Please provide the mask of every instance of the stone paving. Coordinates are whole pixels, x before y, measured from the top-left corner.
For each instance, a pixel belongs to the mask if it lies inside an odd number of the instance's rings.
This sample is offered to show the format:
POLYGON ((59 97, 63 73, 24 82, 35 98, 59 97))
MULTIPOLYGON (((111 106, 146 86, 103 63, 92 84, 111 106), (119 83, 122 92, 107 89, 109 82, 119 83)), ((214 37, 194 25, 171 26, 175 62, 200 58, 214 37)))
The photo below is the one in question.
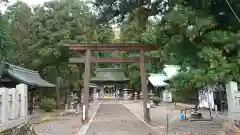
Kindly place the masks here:
MULTIPOLYGON (((194 135, 199 135, 203 133, 210 135, 215 135, 220 134, 219 131, 221 130, 221 126, 219 122, 206 121, 202 122, 200 122, 180 121, 178 118, 180 111, 180 110, 174 108, 174 106, 170 105, 161 105, 159 106, 151 109, 150 111, 151 121, 149 124, 158 134, 164 134, 166 131, 166 114, 170 115, 169 116, 168 133, 168 135, 182 135, 185 133, 191 133, 194 135)), ((127 101, 122 101, 121 103, 135 114, 141 118, 142 120, 143 118, 143 113, 142 109, 141 102, 127 101)), ((206 115, 206 112, 202 113, 206 115)))
POLYGON ((100 106, 94 118, 87 131, 86 135, 157 135, 153 130, 149 128, 146 124, 141 121, 132 113, 125 107, 117 101, 104 101, 100 106))
MULTIPOLYGON (((52 118, 52 120, 47 121, 40 124, 34 124, 33 127, 37 133, 39 135, 76 135, 79 130, 80 130, 81 124, 81 116, 59 116, 61 117, 52 118)), ((100 103, 97 103, 90 105, 89 110, 89 116, 92 116, 97 109, 99 107, 100 103)))

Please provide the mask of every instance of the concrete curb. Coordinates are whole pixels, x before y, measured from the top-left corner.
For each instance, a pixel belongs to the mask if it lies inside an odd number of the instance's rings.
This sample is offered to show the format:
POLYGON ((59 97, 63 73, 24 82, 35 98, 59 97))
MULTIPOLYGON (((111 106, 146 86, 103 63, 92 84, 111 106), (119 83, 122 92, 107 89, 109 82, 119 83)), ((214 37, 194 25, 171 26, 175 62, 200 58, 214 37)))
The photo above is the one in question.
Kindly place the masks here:
POLYGON ((90 125, 92 122, 99 108, 102 103, 101 101, 98 106, 97 107, 97 108, 90 119, 89 122, 81 127, 80 130, 76 135, 85 135, 86 134, 88 129, 89 129, 90 125))
POLYGON ((194 108, 195 106, 196 105, 190 104, 180 103, 176 103, 176 107, 185 108, 194 108))
MULTIPOLYGON (((45 116, 43 117, 38 119, 34 121, 32 120, 34 119, 32 119, 28 121, 32 124, 41 124, 50 119, 52 117, 50 116, 45 116)), ((40 116, 39 115, 39 117, 40 117, 40 116)))
POLYGON ((157 134, 159 135, 161 134, 157 133, 157 131, 151 126, 146 122, 138 115, 132 111, 132 110, 127 107, 120 101, 119 102, 119 103, 129 110, 132 114, 133 114, 141 121, 149 128, 157 134))
POLYGON ((42 118, 41 121, 42 122, 49 120, 51 117, 52 116, 46 116, 42 118))

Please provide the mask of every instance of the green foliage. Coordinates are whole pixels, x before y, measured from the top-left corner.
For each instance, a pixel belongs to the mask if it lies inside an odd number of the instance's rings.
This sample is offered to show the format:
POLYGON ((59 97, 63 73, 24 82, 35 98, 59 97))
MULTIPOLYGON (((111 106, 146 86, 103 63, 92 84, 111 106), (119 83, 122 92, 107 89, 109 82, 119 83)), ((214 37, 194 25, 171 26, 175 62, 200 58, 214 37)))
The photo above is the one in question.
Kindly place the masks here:
MULTIPOLYGON (((84 69, 84 65, 68 65, 68 57, 78 57, 82 55, 82 53, 77 53, 79 54, 69 52, 68 48, 63 46, 68 43, 110 43, 114 41, 114 34, 112 29, 107 25, 100 25, 96 23, 96 17, 85 2, 77 0, 61 1, 54 0, 54 1, 45 2, 43 5, 36 5, 33 9, 24 2, 19 1, 9 6, 4 14, 0 16, 1 31, 0 40, 1 45, 0 49, 0 58, 2 59, 4 54, 5 59, 11 63, 39 71, 40 75, 45 79, 53 83, 57 84, 56 92, 44 92, 48 97, 57 96, 57 103, 59 100, 59 95, 64 93, 66 89, 69 90, 71 85, 75 87, 70 89, 80 89, 79 88, 84 69)), ((104 52, 98 55, 108 56, 110 53, 104 52)))
POLYGON ((137 9, 143 8, 146 12, 147 10, 147 14, 151 15, 155 15, 162 11, 166 11, 166 7, 164 7, 168 5, 172 2, 169 1, 159 0, 152 1, 148 0, 134 0, 130 1, 126 0, 95 0, 94 5, 96 7, 101 10, 100 11, 99 22, 106 22, 115 20, 115 21, 119 22, 123 21, 128 14, 129 13, 136 12, 137 9))
POLYGON ((42 99, 40 104, 40 108, 46 111, 46 112, 50 112, 54 110, 56 106, 56 102, 52 99, 42 99))
POLYGON ((154 101, 152 102, 156 105, 159 105, 160 101, 161 103, 161 98, 157 97, 153 97, 150 99, 154 101))
MULTIPOLYGON (((146 53, 147 56, 156 56, 161 57, 161 61, 155 63, 146 64, 147 72, 159 72, 163 64, 177 64, 182 67, 180 74, 171 81, 171 90, 180 97, 196 99, 197 92, 208 85, 212 85, 216 83, 225 83, 230 80, 240 81, 239 78, 239 63, 237 62, 239 57, 239 33, 225 27, 216 20, 214 14, 209 14, 208 9, 195 9, 189 6, 182 4, 178 4, 173 9, 162 16, 162 20, 157 23, 151 24, 147 23, 142 27, 137 27, 136 19, 130 16, 122 26, 121 37, 122 41, 127 42, 148 43, 157 44, 162 47, 158 50, 146 53)), ((129 71, 125 71, 130 75, 139 70, 140 69, 131 67, 138 67, 136 66, 127 66, 129 71)), ((136 73, 130 82, 136 83, 135 82, 139 81, 139 74, 136 73)), ((133 54, 125 54, 130 56, 133 54)), ((137 15, 134 16, 138 19, 137 15)))
MULTIPOLYGON (((160 72, 164 64, 179 64, 182 68, 179 76, 173 79, 171 83, 171 89, 181 96, 188 95, 195 96, 199 89, 217 82, 224 83, 229 80, 240 81, 239 66, 240 68, 240 48, 239 44, 240 30, 239 24, 227 5, 224 0, 217 2, 214 0, 203 1, 195 0, 168 1, 156 0, 152 3, 148 0, 127 1, 113 0, 96 0, 95 5, 101 13, 95 16, 85 2, 77 0, 65 1, 47 1, 44 5, 38 5, 32 9, 25 3, 19 1, 8 7, 7 11, 0 17, 0 59, 4 58, 11 63, 38 70, 43 77, 52 82, 59 83, 60 91, 56 91, 55 96, 64 91, 60 89, 65 89, 72 85, 78 88, 81 80, 84 69, 84 65, 73 66, 68 64, 68 58, 74 56, 78 57, 83 54, 70 53, 63 45, 67 43, 110 43, 115 42, 113 29, 109 25, 110 21, 104 24, 99 24, 98 21, 103 21, 110 20, 116 16, 122 22, 119 42, 129 43, 155 44, 161 47, 157 50, 145 53, 146 56, 159 57, 159 61, 146 63, 145 66, 147 73, 160 72), (154 24, 149 21, 149 17, 162 19, 155 19, 154 24)), ((130 86, 136 90, 140 90, 140 76, 138 63, 129 63, 121 65, 116 65, 124 67, 126 75, 130 80, 130 86)), ((115 55, 115 52, 97 52, 96 57, 109 57, 115 55)), ((237 14, 240 14, 240 10, 237 8, 240 4, 238 0, 232 0, 230 3, 237 14)), ((137 53, 128 52, 126 53, 119 53, 119 57, 137 57, 137 53)), ((116 66, 111 64, 97 64, 93 66, 105 67, 116 66)))
POLYGON ((43 66, 51 64, 56 65, 61 65, 61 63, 66 63, 70 54, 69 54, 68 50, 64 47, 61 41, 68 40, 75 40, 78 42, 83 42, 87 40, 87 37, 79 38, 79 37, 83 36, 84 32, 85 32, 84 28, 89 29, 84 26, 85 25, 82 21, 76 18, 86 19, 88 21, 87 15, 89 15, 88 11, 82 11, 86 8, 85 5, 80 2, 77 3, 76 1, 62 2, 53 1, 46 3, 41 7, 37 7, 35 10, 35 15, 31 19, 29 24, 30 28, 30 32, 32 33, 31 40, 36 42, 29 47, 32 55, 34 59, 33 64, 34 68, 35 67, 43 66))
POLYGON ((172 81, 172 89, 180 96, 186 97, 190 95, 197 97, 197 92, 208 85, 211 85, 218 82, 225 83, 230 80, 233 80, 233 78, 237 78, 239 69, 237 63, 233 62, 229 56, 234 54, 229 50, 235 50, 229 46, 233 46, 238 43, 238 33, 234 33, 225 29, 219 29, 219 25, 211 19, 212 17, 204 14, 203 15, 204 11, 193 10, 189 8, 182 6, 178 7, 176 10, 168 13, 166 17, 167 21, 165 22, 164 26, 169 26, 165 30, 170 38, 170 43, 167 50, 173 52, 179 59, 177 60, 180 65, 185 69, 187 67, 191 69, 182 71, 181 72, 178 77, 174 78, 172 81), (178 39, 174 39, 176 35, 181 36, 180 40, 178 39), (183 45, 183 48, 179 47, 183 45))
POLYGON ((5 32, 1 30, 0 31, 0 61, 1 61, 7 58, 8 54, 8 53, 10 50, 13 44, 12 43, 10 36, 5 32))
POLYGON ((19 1, 9 6, 3 16, 5 21, 5 26, 4 24, 5 29, 9 34, 14 46, 12 46, 8 53, 9 55, 7 59, 7 61, 11 62, 11 63, 28 67, 28 63, 30 63, 30 61, 28 55, 26 55, 27 51, 28 43, 29 45, 30 41, 28 38, 28 22, 32 15, 31 8, 26 4, 22 2, 19 1))
MULTIPOLYGON (((95 0, 94 6, 98 8, 100 12, 99 21, 104 22, 109 22, 109 20, 113 22, 118 21, 123 22, 129 14, 133 13, 136 9, 142 8, 146 11, 148 16, 163 15, 167 12, 168 12, 175 8, 176 5, 181 5, 189 7, 195 10, 200 10, 210 15, 214 18, 221 28, 228 29, 232 29, 230 30, 236 31, 240 28, 238 22, 236 18, 230 9, 225 0, 217 0, 219 1, 213 0, 170 0, 166 1, 162 0, 156 0, 152 1, 148 0, 134 0, 130 1, 126 0, 95 0)), ((239 4, 240 6, 240 1, 236 0, 230 0, 229 3, 236 13, 238 15, 240 14, 240 10, 238 10, 239 4)))
POLYGON ((4 60, 4 59, 6 60, 10 54, 8 53, 10 52, 12 47, 13 47, 13 43, 11 37, 8 32, 8 23, 6 17, 5 15, 4 17, 4 15, 0 13, 0 61, 4 60))
MULTIPOLYGON (((120 41, 126 43, 131 43, 150 44, 158 44, 157 36, 157 32, 154 26, 147 24, 146 20, 139 21, 139 16, 140 18, 142 14, 133 13, 132 17, 131 15, 130 15, 127 21, 121 26, 121 30, 120 41)), ((140 77, 141 79, 140 72, 139 63, 132 63, 128 64, 124 64, 125 71, 126 75, 130 80, 130 87, 131 87, 136 90, 140 90, 141 82, 140 77)), ((155 72, 159 72, 159 67, 163 66, 159 58, 159 61, 156 61, 154 64, 150 63, 146 63, 145 66, 145 70, 149 73, 155 72)), ((161 56, 161 53, 159 49, 155 51, 145 53, 146 56, 150 56, 157 57, 161 56)), ((124 54, 123 52, 123 57, 137 57, 140 55, 137 53, 125 52, 124 54)))
POLYGON ((111 28, 108 26, 98 26, 96 31, 97 35, 97 41, 100 43, 112 43, 114 39, 114 35, 115 36, 113 31, 112 28, 111 28))

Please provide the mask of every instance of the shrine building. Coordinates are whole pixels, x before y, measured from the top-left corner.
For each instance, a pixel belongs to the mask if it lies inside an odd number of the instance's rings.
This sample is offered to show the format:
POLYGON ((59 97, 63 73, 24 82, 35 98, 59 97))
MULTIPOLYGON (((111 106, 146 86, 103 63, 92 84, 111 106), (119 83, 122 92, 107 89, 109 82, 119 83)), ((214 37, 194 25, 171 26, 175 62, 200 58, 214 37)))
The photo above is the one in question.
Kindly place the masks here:
POLYGON ((116 94, 116 95, 120 93, 124 89, 125 85, 129 83, 129 79, 125 76, 123 68, 100 68, 96 69, 96 75, 95 77, 90 79, 90 82, 95 84, 99 86, 99 91, 97 91, 101 93, 105 96, 112 96, 116 94))

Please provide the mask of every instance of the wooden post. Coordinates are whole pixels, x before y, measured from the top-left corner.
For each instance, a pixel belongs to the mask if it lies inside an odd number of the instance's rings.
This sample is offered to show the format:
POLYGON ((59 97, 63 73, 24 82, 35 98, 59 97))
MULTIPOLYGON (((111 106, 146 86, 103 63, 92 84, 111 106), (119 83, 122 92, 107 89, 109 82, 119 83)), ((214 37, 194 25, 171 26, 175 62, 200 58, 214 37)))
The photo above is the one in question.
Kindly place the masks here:
POLYGON ((83 114, 83 123, 86 123, 88 120, 88 114, 89 98, 89 87, 90 71, 90 66, 91 50, 88 49, 86 52, 85 68, 84 77, 84 88, 83 103, 83 112, 82 110, 83 114))
POLYGON ((169 117, 167 113, 166 115, 166 134, 168 134, 169 126, 169 117))
POLYGON ((150 120, 150 114, 149 109, 151 109, 147 107, 148 99, 148 95, 147 82, 145 68, 144 52, 142 49, 140 52, 140 67, 141 83, 141 87, 143 94, 143 106, 144 120, 147 122, 151 121, 150 120))
POLYGON ((33 102, 34 98, 34 94, 35 90, 36 89, 29 91, 30 97, 28 99, 28 110, 30 114, 31 115, 32 115, 34 107, 34 100, 33 102))

